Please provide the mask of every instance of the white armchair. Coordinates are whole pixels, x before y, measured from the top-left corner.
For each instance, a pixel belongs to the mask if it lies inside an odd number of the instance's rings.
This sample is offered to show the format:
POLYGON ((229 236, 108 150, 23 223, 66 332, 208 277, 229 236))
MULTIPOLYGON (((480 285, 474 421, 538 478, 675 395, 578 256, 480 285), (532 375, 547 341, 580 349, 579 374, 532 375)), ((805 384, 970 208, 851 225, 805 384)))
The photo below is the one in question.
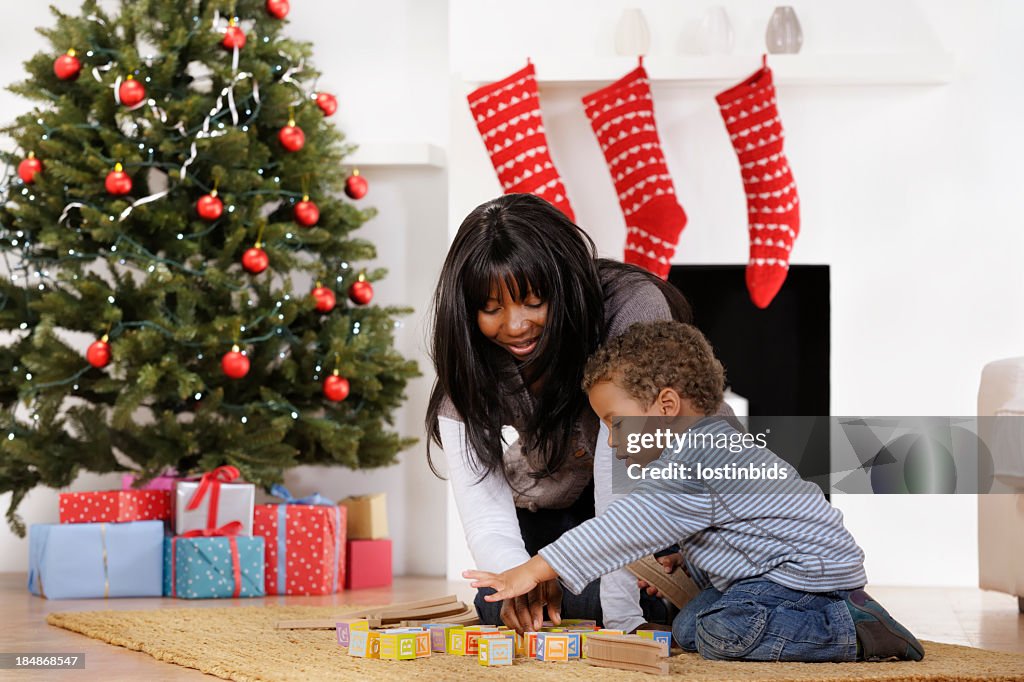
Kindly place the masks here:
MULTIPOLYGON (((1017 596, 1019 609, 1024 614, 1024 454, 1019 433, 1011 433, 1008 440, 1004 435, 991 433, 994 420, 979 420, 979 436, 993 451, 995 486, 1012 492, 979 495, 979 584, 981 588, 1004 592, 1017 596)), ((978 417, 1006 416, 1020 418, 1002 423, 1012 432, 1019 432, 1024 420, 1024 357, 994 361, 983 368, 978 398, 978 417)))

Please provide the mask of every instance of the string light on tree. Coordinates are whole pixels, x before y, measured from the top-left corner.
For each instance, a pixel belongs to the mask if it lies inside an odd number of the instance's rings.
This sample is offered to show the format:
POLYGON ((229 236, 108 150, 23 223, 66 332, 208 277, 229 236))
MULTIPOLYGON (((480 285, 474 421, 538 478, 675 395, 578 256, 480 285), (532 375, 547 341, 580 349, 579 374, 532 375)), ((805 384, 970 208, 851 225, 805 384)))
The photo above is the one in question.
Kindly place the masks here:
POLYGON ((267 0, 266 5, 267 12, 272 16, 278 19, 284 19, 288 14, 290 10, 290 5, 288 0, 267 0))
POLYGON ((69 49, 65 54, 56 58, 53 65, 53 70, 58 79, 65 81, 72 81, 77 79, 81 70, 81 61, 77 58, 75 49, 69 49))
POLYGON ((144 100, 146 96, 146 90, 144 85, 135 79, 130 73, 120 84, 118 90, 118 96, 122 104, 130 108, 138 104, 144 100))
POLYGON ((223 373, 228 377, 232 379, 240 379, 246 376, 250 369, 250 362, 247 356, 242 352, 236 343, 230 351, 223 356, 221 360, 221 365, 223 373))
POLYGON ((315 93, 315 100, 317 105, 320 109, 325 117, 331 116, 336 112, 338 105, 336 97, 329 93, 323 92, 315 93))
POLYGON ((19 176, 25 184, 32 184, 35 179, 35 175, 42 172, 43 168, 42 162, 36 157, 34 152, 29 152, 28 156, 19 163, 17 170, 19 176))
POLYGON ((346 195, 355 200, 361 199, 367 194, 368 188, 368 184, 364 177, 361 176, 358 169, 354 169, 351 175, 346 179, 345 190, 346 195))
POLYGON ((93 342, 88 348, 86 354, 86 358, 89 364, 96 368, 101 368, 105 367, 109 364, 111 357, 111 353, 108 335, 104 334, 101 338, 93 342))
POLYGON ((351 301, 358 305, 365 305, 370 303, 373 297, 373 289, 372 285, 366 278, 365 273, 360 273, 356 281, 349 286, 348 295, 351 301))
POLYGON ((129 194, 132 190, 132 181, 130 176, 124 171, 121 163, 116 163, 114 169, 108 173, 105 179, 105 187, 107 192, 112 195, 117 196, 129 194))

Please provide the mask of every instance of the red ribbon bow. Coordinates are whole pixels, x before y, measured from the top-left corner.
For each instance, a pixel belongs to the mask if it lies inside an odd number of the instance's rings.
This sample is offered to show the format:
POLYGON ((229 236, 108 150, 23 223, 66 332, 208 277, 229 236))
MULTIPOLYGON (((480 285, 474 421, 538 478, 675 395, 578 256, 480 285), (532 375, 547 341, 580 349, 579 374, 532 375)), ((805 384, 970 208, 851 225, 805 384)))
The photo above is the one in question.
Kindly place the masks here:
MULTIPOLYGON (((180 537, 228 537, 231 553, 233 581, 234 585, 232 597, 236 598, 240 596, 241 582, 240 559, 237 544, 236 536, 240 534, 243 529, 241 521, 233 521, 219 528, 211 528, 191 530, 181 535, 180 537)), ((178 537, 173 537, 172 542, 171 582, 172 597, 176 597, 176 542, 178 537)))
POLYGON ((210 494, 206 526, 208 530, 216 527, 219 503, 219 496, 221 483, 229 483, 239 478, 240 472, 236 467, 229 465, 224 465, 202 475, 197 489, 186 507, 187 510, 194 510, 199 507, 208 490, 210 494))

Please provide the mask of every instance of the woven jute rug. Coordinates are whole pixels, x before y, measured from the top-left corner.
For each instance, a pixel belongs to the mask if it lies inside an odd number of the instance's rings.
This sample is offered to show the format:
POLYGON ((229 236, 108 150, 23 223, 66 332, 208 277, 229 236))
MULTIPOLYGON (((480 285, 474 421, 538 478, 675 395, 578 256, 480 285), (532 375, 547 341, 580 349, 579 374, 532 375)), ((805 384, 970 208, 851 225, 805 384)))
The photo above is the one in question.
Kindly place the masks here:
MULTIPOLYGON (((119 646, 144 652, 159 660, 196 669, 226 679, 242 682, 358 679, 363 680, 448 680, 473 679, 530 680, 655 680, 656 676, 594 667, 580 661, 549 663, 517 659, 512 667, 485 668, 473 658, 439 654, 413 661, 366 660, 351 657, 337 645, 333 630, 277 630, 274 626, 278 620, 332 617, 345 609, 337 607, 296 607, 256 606, 229 608, 190 608, 132 611, 61 612, 48 615, 48 623, 119 646)), ((1024 680, 1024 655, 1006 653, 925 641, 926 655, 922 662, 867 663, 752 663, 707 661, 694 654, 681 654, 671 658, 671 674, 699 682, 734 680, 743 682, 820 681, 840 682, 859 680, 921 682, 943 680, 1024 680)))

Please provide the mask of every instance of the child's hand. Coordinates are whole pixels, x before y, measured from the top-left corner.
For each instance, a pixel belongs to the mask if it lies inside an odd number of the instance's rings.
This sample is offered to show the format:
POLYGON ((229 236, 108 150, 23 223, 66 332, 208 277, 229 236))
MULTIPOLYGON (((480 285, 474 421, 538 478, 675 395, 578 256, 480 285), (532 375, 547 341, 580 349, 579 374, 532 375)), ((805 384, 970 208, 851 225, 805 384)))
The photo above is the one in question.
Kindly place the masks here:
POLYGON ((495 593, 485 597, 486 601, 495 602, 513 598, 528 593, 541 583, 558 577, 544 559, 538 555, 521 565, 498 574, 480 571, 463 571, 463 577, 473 580, 471 586, 475 588, 488 587, 495 589, 495 593))
MULTIPOLYGON (((671 574, 683 564, 683 556, 681 552, 677 552, 663 556, 655 558, 662 566, 666 574, 671 574)), ((638 587, 642 590, 646 590, 647 594, 657 597, 663 596, 658 589, 643 579, 638 579, 638 587)))

